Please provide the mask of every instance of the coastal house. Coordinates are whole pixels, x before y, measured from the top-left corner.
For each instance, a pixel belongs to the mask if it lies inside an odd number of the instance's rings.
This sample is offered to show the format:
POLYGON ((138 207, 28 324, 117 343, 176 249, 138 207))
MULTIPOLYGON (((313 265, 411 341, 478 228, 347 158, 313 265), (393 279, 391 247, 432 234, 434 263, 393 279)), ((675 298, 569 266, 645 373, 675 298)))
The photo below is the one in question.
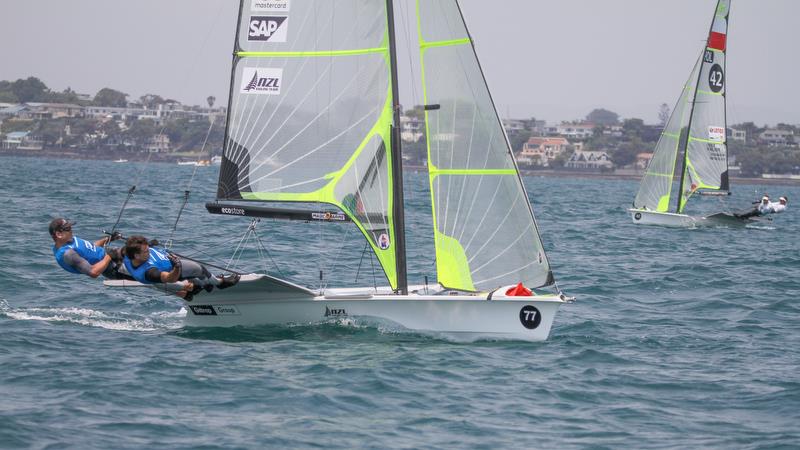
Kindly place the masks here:
POLYGON ((730 140, 742 142, 746 142, 747 138, 747 134, 746 130, 741 130, 733 128, 727 128, 727 138, 730 140))
POLYGON ((607 153, 603 151, 585 151, 581 150, 573 153, 565 164, 565 167, 573 169, 590 170, 609 170, 614 167, 613 163, 607 153))
POLYGON ((52 119, 65 118, 84 117, 84 107, 79 105, 62 103, 49 103, 29 102, 24 104, 28 109, 29 118, 38 119, 52 119))
POLYGON ((556 127, 556 134, 563 137, 573 139, 586 139, 593 136, 596 125, 588 122, 563 122, 556 127))
POLYGON ((12 132, 8 133, 2 143, 2 148, 5 150, 42 150, 42 141, 33 137, 29 131, 19 131, 17 132, 12 132))
POLYGON ((145 145, 145 150, 151 153, 159 153, 168 152, 170 149, 170 145, 171 143, 169 137, 165 134, 159 134, 148 139, 147 143, 145 145))
POLYGON ((523 146, 522 150, 517 157, 518 162, 525 164, 537 165, 547 167, 552 160, 565 151, 569 144, 568 140, 562 137, 531 137, 523 146))
POLYGON ((400 118, 401 126, 401 140, 408 142, 418 142, 423 135, 425 126, 424 121, 415 117, 402 115, 400 118))
POLYGON ((653 157, 654 153, 650 152, 644 152, 636 154, 636 159, 634 163, 634 168, 641 170, 645 170, 649 164, 653 157))
POLYGON ((525 121, 517 119, 502 119, 502 123, 505 130, 508 135, 513 135, 521 133, 525 130, 525 121))
POLYGON ((760 141, 771 146, 786 146, 794 143, 794 131, 778 129, 767 129, 758 136, 760 141))
POLYGON ((28 110, 28 107, 22 104, 0 104, 0 121, 11 118, 18 117, 26 111, 28 110))

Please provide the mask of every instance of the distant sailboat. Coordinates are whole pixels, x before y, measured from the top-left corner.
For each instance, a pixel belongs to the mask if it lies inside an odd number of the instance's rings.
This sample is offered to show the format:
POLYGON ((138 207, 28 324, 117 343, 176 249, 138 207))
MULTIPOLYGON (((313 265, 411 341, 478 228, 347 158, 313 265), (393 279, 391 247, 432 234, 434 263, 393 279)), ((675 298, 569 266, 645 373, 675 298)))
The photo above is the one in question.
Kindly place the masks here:
POLYGON ((632 207, 629 211, 634 223, 670 226, 692 226, 722 222, 740 221, 733 216, 721 213, 710 216, 690 216, 682 213, 688 201, 696 192, 705 195, 729 195, 726 106, 726 47, 730 0, 718 0, 706 44, 697 61, 657 144, 652 158, 643 177, 632 207))
POLYGON ((216 201, 207 205, 210 213, 352 224, 360 231, 388 279, 389 286, 321 289, 317 290, 264 274, 245 274, 235 288, 198 295, 187 307, 187 326, 222 326, 316 322, 333 317, 377 318, 410 329, 467 337, 510 338, 535 341, 547 339, 558 307, 568 299, 559 292, 531 291, 520 284, 536 289, 556 286, 527 195, 456 0, 418 0, 417 9, 427 133, 429 180, 432 194, 436 265, 439 286, 409 286, 407 277, 398 91, 393 0, 342 0, 290 1, 265 2, 245 0, 240 3, 225 141, 216 201), (334 211, 285 208, 289 202, 322 205, 334 211))

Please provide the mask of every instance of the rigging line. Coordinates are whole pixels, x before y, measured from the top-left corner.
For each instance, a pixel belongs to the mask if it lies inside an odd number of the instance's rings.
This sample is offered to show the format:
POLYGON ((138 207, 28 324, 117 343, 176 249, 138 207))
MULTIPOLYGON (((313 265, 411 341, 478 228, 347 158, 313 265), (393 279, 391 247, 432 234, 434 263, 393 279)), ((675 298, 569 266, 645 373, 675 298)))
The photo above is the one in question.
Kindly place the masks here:
POLYGON ((364 256, 367 251, 369 247, 369 242, 365 240, 365 246, 360 258, 355 278, 354 283, 357 283, 360 271, 364 256))
MULTIPOLYGON (((237 246, 234 250, 232 255, 231 256, 227 265, 229 267, 233 264, 234 258, 236 258, 237 251, 238 252, 239 252, 243 244, 248 237, 249 235, 250 229, 253 225, 252 221, 250 226, 243 236, 241 237, 237 246)), ((255 221, 255 219, 252 220, 255 221)))
MULTIPOLYGON (((110 232, 112 236, 121 220, 123 214, 139 183, 139 181, 152 156, 152 152, 148 151, 148 155, 143 165, 140 169, 133 184, 129 190, 128 195, 121 208, 117 219, 110 232)), ((201 44, 198 54, 205 48, 210 36, 216 28, 218 20, 213 22, 212 26, 209 30, 201 44)), ((157 136, 160 139, 164 134, 166 127, 166 122, 165 120, 157 136)), ((190 74, 195 72, 194 65, 186 73, 185 80, 189 78, 190 74)), ((219 8, 215 17, 221 17, 220 13, 225 5, 221 2, 219 8)), ((194 58, 195 65, 198 60, 198 58, 194 58)))
POLYGON ((189 260, 205 266, 214 268, 226 271, 232 273, 242 275, 242 273, 227 268, 203 261, 175 252, 169 252, 181 258, 189 260))
POLYGON ((259 236, 256 232, 254 227, 253 231, 255 238, 259 245, 264 251, 267 255, 275 267, 277 272, 284 278, 288 278, 287 277, 272 256, 267 247, 262 241, 259 236))
POLYGON ((213 116, 211 120, 199 154, 191 176, 187 184, 187 188, 184 192, 184 198, 177 215, 168 239, 165 245, 167 249, 172 248, 173 238, 183 211, 185 208, 188 202, 191 190, 192 183, 199 167, 197 163, 203 155, 211 132, 213 127, 216 116, 213 116))
MULTIPOLYGON (((346 232, 343 237, 337 250, 336 251, 336 256, 340 256, 348 238, 351 231, 353 227, 347 227, 346 232)), ((340 258, 334 257, 330 266, 327 272, 332 274, 336 268, 340 258)), ((326 281, 324 284, 324 288, 327 288, 329 283, 326 281)))

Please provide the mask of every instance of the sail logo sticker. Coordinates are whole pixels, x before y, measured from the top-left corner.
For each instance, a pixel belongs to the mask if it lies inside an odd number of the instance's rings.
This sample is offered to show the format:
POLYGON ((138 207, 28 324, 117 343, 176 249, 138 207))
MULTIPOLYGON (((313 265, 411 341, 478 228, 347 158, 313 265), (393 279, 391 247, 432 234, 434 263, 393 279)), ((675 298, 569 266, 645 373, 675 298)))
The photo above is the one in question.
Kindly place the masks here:
POLYGON ((716 142, 725 142, 726 129, 724 127, 714 126, 708 126, 708 140, 716 142))
POLYGON ((703 61, 707 63, 713 63, 714 61, 714 52, 710 50, 705 50, 704 54, 703 61))
POLYGON ((289 12, 290 0, 251 0, 251 10, 261 12, 289 12))
POLYGON ((379 248, 383 250, 387 250, 390 246, 390 242, 389 235, 386 233, 382 233, 379 237, 378 242, 379 248))
POLYGON ((520 310, 519 317, 521 324, 527 329, 535 329, 540 325, 541 321, 541 314, 539 310, 535 307, 531 305, 526 305, 520 310))
POLYGON ((714 64, 709 71, 709 75, 708 80, 710 90, 715 93, 719 93, 723 89, 724 85, 724 74, 722 69, 719 64, 714 64))
POLYGON ((314 212, 312 215, 312 219, 318 220, 333 221, 345 221, 346 217, 343 213, 339 213, 323 212, 325 213, 314 212))
POLYGON ((270 68, 255 68, 247 67, 243 69, 242 77, 242 81, 240 89, 240 93, 245 94, 255 94, 280 95, 280 88, 282 77, 282 69, 270 68))
POLYGON ((288 21, 288 17, 284 16, 251 16, 249 22, 248 36, 247 41, 278 42, 286 42, 287 38, 288 21))
POLYGON ((245 210, 240 208, 223 207, 219 210, 224 214, 235 215, 239 215, 244 216, 245 214, 245 210))

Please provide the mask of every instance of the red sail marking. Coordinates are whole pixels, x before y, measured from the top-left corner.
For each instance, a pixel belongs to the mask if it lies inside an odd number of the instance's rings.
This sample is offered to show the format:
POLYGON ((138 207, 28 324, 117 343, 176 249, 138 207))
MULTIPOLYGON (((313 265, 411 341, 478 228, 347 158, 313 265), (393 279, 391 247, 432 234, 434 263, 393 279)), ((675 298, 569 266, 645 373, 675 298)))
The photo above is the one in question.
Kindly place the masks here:
POLYGON ((722 33, 714 32, 712 31, 709 36, 708 41, 708 47, 712 49, 721 51, 725 51, 726 43, 726 34, 722 33))

